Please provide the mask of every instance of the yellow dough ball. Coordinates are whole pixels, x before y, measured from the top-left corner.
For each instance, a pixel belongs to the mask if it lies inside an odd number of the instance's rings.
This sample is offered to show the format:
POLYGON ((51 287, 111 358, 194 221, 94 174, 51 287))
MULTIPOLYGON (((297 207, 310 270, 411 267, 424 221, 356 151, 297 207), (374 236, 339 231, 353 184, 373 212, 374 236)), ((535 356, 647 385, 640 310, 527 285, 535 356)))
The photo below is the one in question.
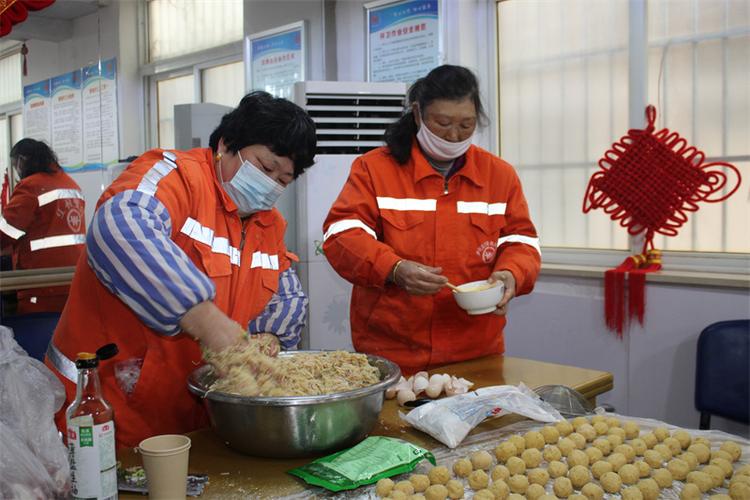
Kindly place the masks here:
POLYGON ((632 447, 634 451, 636 456, 643 456, 644 454, 649 448, 643 439, 637 438, 627 443, 632 447))
POLYGON ((693 439, 693 444, 703 444, 710 449, 712 447, 712 443, 707 438, 703 437, 697 437, 693 439))
POLYGON ((746 500, 750 498, 750 484, 742 482, 736 482, 729 485, 729 494, 732 500, 746 500))
POLYGON ((546 444, 556 444, 560 437, 560 432, 556 427, 552 426, 544 426, 540 431, 544 439, 546 444))
POLYGON ((606 492, 610 493, 614 493, 619 492, 622 484, 622 480, 618 474, 613 472, 607 472, 600 478, 600 482, 602 487, 606 492))
POLYGON ((473 499, 478 500, 494 500, 495 497, 493 493, 488 489, 483 489, 478 491, 473 495, 473 499))
POLYGON ((733 473, 732 464, 728 460, 721 458, 714 458, 710 460, 709 464, 717 466, 721 468, 724 472, 725 478, 731 478, 733 473))
POLYGON ((538 500, 558 500, 558 498, 554 495, 549 494, 545 494, 545 495, 539 498, 538 500))
POLYGON ((698 500, 702 498, 702 494, 700 489, 697 485, 693 484, 684 485, 680 494, 680 500, 698 500))
POLYGON ((587 456, 590 464, 600 460, 603 458, 603 454, 600 449, 592 446, 585 449, 584 452, 587 456))
POLYGON ((735 472, 730 482, 730 485, 736 483, 742 483, 750 485, 750 476, 744 475, 745 474, 740 474, 739 471, 735 472))
POLYGON ((507 499, 510 493, 509 487, 505 481, 501 480, 493 480, 493 482, 489 485, 488 489, 494 494, 497 500, 503 500, 507 499))
POLYGON ((671 450, 667 445, 661 443, 654 446, 653 450, 658 452, 663 457, 664 461, 668 461, 673 458, 673 454, 671 450))
POLYGON ((516 448, 518 454, 520 454, 526 448, 525 441, 524 437, 521 436, 516 434, 516 435, 509 436, 508 441, 514 444, 516 448))
POLYGON ((407 497, 407 500, 426 500, 425 496, 421 493, 416 493, 407 497))
POLYGON ((636 453, 632 446, 626 444, 622 444, 614 448, 614 453, 620 453, 625 456, 628 463, 632 462, 635 459, 636 453))
POLYGON ((449 470, 444 466, 436 466, 429 470, 428 474, 429 480, 431 484, 446 484, 451 478, 449 470))
POLYGON ((463 498, 464 494, 464 486, 462 482, 455 479, 450 479, 445 485, 448 493, 448 497, 452 499, 459 499, 463 498))
POLYGON ((508 498, 508 500, 525 500, 525 495, 520 495, 516 493, 511 493, 508 498))
POLYGON ((713 483, 713 487, 718 487, 722 485, 726 476, 723 469, 716 465, 708 465, 702 468, 702 472, 709 475, 712 479, 713 483))
POLYGON ((651 468, 646 462, 642 461, 637 461, 634 465, 636 466, 639 472, 639 477, 642 478, 646 478, 650 477, 651 472, 651 468))
POLYGON ((615 435, 620 437, 624 440, 626 436, 626 434, 625 430, 621 427, 610 427, 608 431, 608 435, 615 435))
POLYGON ((413 486, 414 492, 424 492, 430 485, 430 480, 428 476, 424 474, 412 474, 409 479, 413 486))
POLYGON ((507 467, 501 464, 498 464, 493 468, 491 473, 491 477, 493 481, 503 480, 504 481, 508 479, 511 475, 507 467))
POLYGON ((489 483, 489 477, 485 471, 480 469, 481 470, 474 470, 468 477, 468 482, 471 489, 475 490, 479 490, 487 487, 489 483))
POLYGON ((453 471, 456 476, 464 478, 469 476, 469 475, 473 470, 473 466, 470 460, 463 458, 454 462, 453 467, 453 471))
POLYGON ((638 437, 640 432, 639 426, 635 422, 629 421, 624 423, 622 428, 625 432, 625 437, 628 439, 634 439, 638 437))
POLYGON ((669 447, 673 455, 679 455, 682 451, 682 447, 680 441, 673 437, 669 437, 664 440, 663 444, 669 447))
POLYGON ((570 422, 566 420, 563 420, 555 423, 555 427, 559 432, 560 436, 563 437, 567 436, 574 431, 574 428, 570 422))
POLYGON ((647 464, 653 468, 660 468, 664 462, 664 458, 662 456, 658 451, 652 450, 647 450, 644 454, 644 460, 647 464))
POLYGON ((609 427, 605 422, 597 422, 592 424, 592 425, 598 436, 606 435, 608 433, 609 427))
POLYGON ((492 456, 486 451, 482 450, 474 452, 470 455, 470 459, 473 467, 475 470, 480 469, 484 470, 488 470, 492 463, 492 456))
POLYGON ((610 428, 615 427, 621 427, 621 420, 615 417, 607 417, 606 422, 607 424, 610 428))
POLYGON ((551 478, 556 478, 566 476, 568 472, 568 467, 565 463, 558 461, 554 461, 548 464, 548 472, 551 478))
POLYGON ((643 496, 644 500, 658 500, 660 493, 660 488, 656 481, 651 478, 641 480, 636 484, 643 496))
POLYGON ((596 461, 591 467, 591 471, 593 475, 597 480, 601 478, 602 475, 608 472, 613 472, 614 469, 612 464, 606 461, 596 461))
POLYGON ((392 491, 394 486, 394 482, 389 478, 384 478, 377 481, 376 486, 375 493, 380 497, 387 497, 392 491))
POLYGON ((577 432, 569 434, 568 439, 574 442, 576 448, 580 450, 584 449, 587 441, 585 437, 581 434, 577 432))
POLYGON ((408 500, 413 496, 411 495, 403 492, 403 491, 394 489, 390 494, 388 498, 392 500, 408 500))
POLYGON ((627 458, 621 453, 613 453, 605 460, 612 464, 614 470, 618 470, 627 463, 627 458))
POLYGON ((510 441, 506 441, 501 443, 494 449, 494 453, 497 461, 503 463, 507 461, 510 457, 518 455, 518 451, 514 444, 510 441))
POLYGON ((621 494, 621 498, 624 500, 643 500, 643 496, 640 490, 635 486, 631 486, 624 489, 621 494))
POLYGON ((656 481, 660 488, 667 488, 672 486, 673 480, 671 473, 666 468, 656 469, 652 474, 652 478, 656 481))
POLYGON ((573 493, 573 486, 571 482, 568 478, 564 477, 559 477, 554 480, 553 486, 553 490, 556 496, 563 498, 567 498, 569 496, 573 493))
POLYGON ((526 499, 532 500, 536 500, 542 496, 546 494, 544 487, 538 484, 530 484, 526 491, 525 490, 525 495, 526 499))
POLYGON ((696 469, 698 465, 698 460, 696 456, 691 452, 684 452, 677 457, 687 463, 691 471, 696 469))
POLYGON ((572 484, 575 489, 579 489, 586 484, 591 480, 591 474, 589 470, 586 466, 581 465, 577 465, 570 468, 568 476, 572 484))
POLYGON ((509 487, 512 492, 520 494, 524 494, 529 486, 529 479, 524 475, 518 474, 511 477, 508 482, 509 487))
POLYGON ((557 445, 558 449, 559 449, 563 456, 567 456, 572 450, 576 449, 576 445, 574 441, 568 437, 560 439, 557 445))
POLYGON ((731 463, 734 461, 733 456, 724 450, 719 449, 717 450, 712 450, 710 456, 710 460, 714 459, 715 458, 721 458, 726 460, 731 463))
POLYGON ((598 438, 593 441, 592 446, 600 450, 605 457, 611 453, 612 449, 611 443, 605 438, 598 438))
POLYGON ((732 456, 733 461, 738 461, 742 454, 742 449, 737 443, 730 441, 726 441, 720 446, 720 450, 724 451, 728 453, 732 456))
POLYGON ((570 468, 577 465, 589 466, 589 459, 585 452, 578 450, 574 450, 569 453, 567 457, 567 463, 570 468))
POLYGON ((581 426, 575 431, 580 434, 585 438, 588 443, 592 441, 598 436, 597 432, 591 424, 585 424, 581 426))
POLYGON ((574 418, 571 423, 576 430, 581 426, 584 425, 589 424, 589 419, 583 416, 579 416, 574 418))
POLYGON ((542 454, 539 449, 533 448, 524 450, 521 457, 525 464, 527 469, 538 467, 542 461, 542 454))
POLYGON ((603 489, 595 483, 588 483, 581 488, 581 493, 589 500, 602 500, 604 493, 603 489))
POLYGON ((581 494, 576 494, 574 493, 567 498, 570 500, 587 500, 587 497, 581 494))
POLYGON ((545 443, 545 439, 541 433, 537 431, 530 431, 524 434, 525 445, 526 449, 532 448, 536 448, 540 450, 544 447, 545 443))
POLYGON ((393 491, 399 491, 407 495, 411 495, 415 493, 413 483, 408 480, 403 480, 396 483, 395 484, 391 493, 392 496, 393 491))
POLYGON ((673 459, 668 462, 667 467, 671 474, 674 479, 681 481, 685 480, 687 476, 690 471, 689 465, 684 461, 678 458, 677 459, 673 459))
POLYGON ((709 498, 709 500, 732 500, 730 496, 725 494, 714 494, 716 495, 711 495, 709 498))
POLYGON ((602 414, 595 414, 597 415, 593 415, 589 421, 590 424, 593 425, 600 422, 605 423, 606 423, 607 417, 606 415, 602 414))
POLYGON ((560 460, 562 456, 562 453, 558 447, 554 445, 550 445, 545 447, 544 451, 542 453, 543 459, 548 463, 556 460, 560 460))
POLYGON ((518 474, 524 474, 526 470, 526 466, 524 461, 518 457, 512 457, 506 462, 506 466, 509 471, 511 476, 518 474))
POLYGON ((527 476, 530 483, 539 485, 544 486, 548 482, 550 478, 549 474, 547 470, 542 468, 536 468, 527 472, 527 476))
POLYGON ((624 443, 624 438, 616 434, 608 434, 606 438, 610 443, 612 448, 613 448, 620 445, 624 443))
POLYGON ((636 484, 640 477, 640 474, 638 469, 635 465, 631 464, 624 464, 619 470, 618 468, 618 473, 623 483, 627 485, 631 485, 636 484))
POLYGON ((695 443, 688 447, 688 451, 694 454, 698 460, 699 464, 703 464, 708 462, 710 458, 710 448, 702 443, 695 443))
POLYGON ((640 438, 646 445, 648 449, 652 449, 655 445, 659 443, 659 441, 653 432, 649 432, 641 435, 640 438))
POLYGON ((428 487, 425 492, 425 500, 445 500, 448 496, 448 491, 446 487, 441 484, 436 484, 428 487))
POLYGON ((666 428, 662 427, 658 427, 660 428, 656 428, 653 432, 658 441, 661 442, 665 439, 670 436, 669 432, 666 428))
POLYGON ((677 439, 680 444, 682 449, 684 450, 688 448, 692 442, 692 438, 690 434, 683 430, 679 430, 674 432, 672 436, 673 438, 677 439))

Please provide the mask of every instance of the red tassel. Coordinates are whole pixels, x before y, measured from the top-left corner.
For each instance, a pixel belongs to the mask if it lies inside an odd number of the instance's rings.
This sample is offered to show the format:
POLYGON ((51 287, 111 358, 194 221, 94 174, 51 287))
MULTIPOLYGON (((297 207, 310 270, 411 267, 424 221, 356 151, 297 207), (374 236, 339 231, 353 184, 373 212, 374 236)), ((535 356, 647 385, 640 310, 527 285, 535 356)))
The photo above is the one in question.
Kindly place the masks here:
POLYGON ((661 260, 661 252, 656 249, 651 249, 646 252, 646 261, 640 268, 629 273, 629 313, 630 317, 636 316, 641 325, 644 325, 645 307, 645 274, 649 272, 654 272, 662 269, 661 260))
POLYGON ((618 267, 605 271, 605 318, 607 327, 617 333, 618 338, 623 338, 625 319, 625 273, 632 269, 637 268, 646 258, 642 255, 634 255, 627 257, 618 267))
POLYGON ((23 43, 20 52, 22 56, 22 72, 23 76, 27 76, 28 75, 27 66, 27 59, 28 49, 25 43, 23 43))

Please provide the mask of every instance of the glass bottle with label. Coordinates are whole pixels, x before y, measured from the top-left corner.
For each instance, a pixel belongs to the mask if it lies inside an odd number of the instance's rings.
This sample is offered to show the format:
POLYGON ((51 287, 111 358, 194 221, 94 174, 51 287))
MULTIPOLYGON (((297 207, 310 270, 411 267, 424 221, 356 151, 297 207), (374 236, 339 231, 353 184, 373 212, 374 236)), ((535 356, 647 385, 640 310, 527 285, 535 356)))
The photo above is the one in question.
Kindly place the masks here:
POLYGON ((74 499, 117 499, 117 472, 116 467, 114 413, 112 408, 103 397, 97 369, 100 360, 108 359, 117 353, 117 347, 112 343, 98 350, 96 354, 83 352, 78 353, 76 361, 78 376, 75 399, 66 411, 67 435, 72 487, 72 495, 74 499))

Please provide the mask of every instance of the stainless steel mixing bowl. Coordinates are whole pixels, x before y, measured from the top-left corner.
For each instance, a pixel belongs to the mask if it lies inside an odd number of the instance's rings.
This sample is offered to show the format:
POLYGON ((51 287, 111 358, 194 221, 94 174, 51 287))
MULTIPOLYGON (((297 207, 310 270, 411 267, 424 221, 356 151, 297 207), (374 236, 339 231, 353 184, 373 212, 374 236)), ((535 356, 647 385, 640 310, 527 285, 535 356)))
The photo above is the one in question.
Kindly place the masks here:
MULTIPOLYGON (((369 363, 380 370, 380 382, 367 387, 350 391, 318 396, 278 397, 246 397, 207 390, 216 378, 209 364, 198 368, 188 377, 188 387, 191 392, 203 398, 214 430, 231 448, 249 455, 279 458, 303 457, 328 453, 353 445, 365 438, 377 421, 382 405, 386 388, 397 382, 400 376, 400 370, 397 365, 380 356, 368 355, 369 363)), ((283 357, 320 351, 290 351, 279 353, 283 357)))

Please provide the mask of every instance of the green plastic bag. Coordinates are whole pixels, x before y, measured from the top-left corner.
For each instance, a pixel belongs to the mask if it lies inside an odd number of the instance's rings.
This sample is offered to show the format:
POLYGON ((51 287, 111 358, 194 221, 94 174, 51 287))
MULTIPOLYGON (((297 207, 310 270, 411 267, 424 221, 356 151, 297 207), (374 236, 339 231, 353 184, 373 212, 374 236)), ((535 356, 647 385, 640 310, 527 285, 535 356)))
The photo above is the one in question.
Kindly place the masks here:
POLYGON ((287 471, 289 473, 302 479, 309 484, 320 486, 332 491, 348 490, 376 482, 380 479, 411 471, 425 458, 435 465, 436 461, 431 452, 399 439, 380 436, 370 436, 354 447, 317 459, 306 465, 287 471))

